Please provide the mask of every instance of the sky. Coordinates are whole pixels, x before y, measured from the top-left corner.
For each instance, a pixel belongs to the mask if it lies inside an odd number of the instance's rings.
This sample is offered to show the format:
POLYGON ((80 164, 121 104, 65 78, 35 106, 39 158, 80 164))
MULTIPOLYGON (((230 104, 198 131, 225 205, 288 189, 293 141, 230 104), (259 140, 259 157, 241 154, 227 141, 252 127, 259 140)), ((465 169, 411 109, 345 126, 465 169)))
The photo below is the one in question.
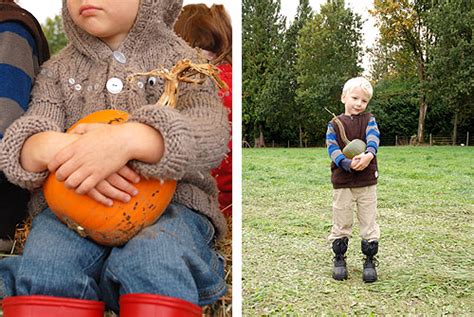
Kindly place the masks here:
MULTIPOLYGON (((378 35, 378 30, 375 26, 375 22, 372 16, 368 12, 368 10, 373 8, 373 1, 369 0, 346 0, 346 6, 350 7, 355 12, 362 16, 362 21, 364 21, 362 33, 363 35, 363 43, 364 47, 372 47, 378 35)), ((287 23, 292 21, 296 13, 299 1, 295 0, 281 0, 281 13, 287 17, 287 23)), ((309 0, 311 6, 315 12, 319 12, 321 4, 326 3, 326 0, 309 0)), ((362 65, 367 73, 370 63, 367 55, 363 57, 362 65)))

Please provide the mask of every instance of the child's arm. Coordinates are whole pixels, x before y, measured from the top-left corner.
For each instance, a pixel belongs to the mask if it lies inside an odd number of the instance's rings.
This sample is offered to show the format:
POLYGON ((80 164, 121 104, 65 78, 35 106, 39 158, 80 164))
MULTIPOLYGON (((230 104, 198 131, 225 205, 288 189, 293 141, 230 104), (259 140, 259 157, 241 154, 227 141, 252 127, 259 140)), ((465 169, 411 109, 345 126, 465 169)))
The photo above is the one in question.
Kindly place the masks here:
POLYGON ((208 80, 202 85, 182 84, 177 105, 175 109, 159 107, 152 105, 146 105, 132 112, 131 121, 140 122, 156 129, 162 135, 164 143, 164 151, 161 160, 155 164, 150 164, 137 160, 130 161, 131 167, 142 175, 157 179, 181 179, 185 174, 190 173, 204 176, 209 174, 210 170, 218 166, 227 152, 227 146, 230 136, 230 127, 227 117, 227 110, 223 107, 220 99, 217 94, 217 90, 212 81, 208 80))
MULTIPOLYGON (((59 151, 80 138, 81 135, 56 132, 52 131, 47 131, 36 134, 27 139, 21 150, 21 164, 25 170, 32 172, 41 172, 46 170, 48 165, 59 151)), ((135 172, 126 166, 123 166, 120 170, 98 183, 96 187, 87 192, 88 196, 105 205, 111 206, 113 203, 112 199, 128 202, 132 196, 137 193, 136 188, 132 186, 132 183, 137 183, 140 178, 135 172)))
POLYGON ((97 183, 131 160, 130 164, 133 170, 144 176, 159 179, 179 179, 189 171, 207 173, 219 164, 227 150, 227 145, 230 134, 226 111, 222 105, 212 84, 209 80, 204 86, 188 85, 181 89, 177 107, 175 109, 153 105, 145 105, 132 112, 128 123, 121 125, 106 125, 89 129, 77 140, 60 152, 48 166, 50 171, 56 171, 57 177, 79 193, 85 193, 92 189, 97 183))
POLYGON ((130 160, 135 159, 148 163, 157 163, 163 154, 163 139, 158 131, 146 125, 134 122, 118 125, 96 124, 83 124, 77 127, 74 131, 81 134, 79 138, 58 152, 48 165, 48 169, 52 172, 56 171, 56 176, 59 181, 64 181, 66 186, 70 188, 75 188, 77 193, 82 194, 88 193, 102 181, 118 171, 130 160))
POLYGON ((0 43, 0 139, 1 141, 6 128, 27 109, 31 90, 31 84, 34 80, 36 68, 37 58, 33 53, 38 48, 35 41, 27 26, 20 22, 11 20, 9 23, 1 23, 1 31, 2 39, 0 43))
POLYGON ((361 154, 354 157, 354 162, 357 158, 357 162, 352 168, 355 170, 360 171, 365 169, 376 155, 378 151, 378 147, 380 142, 380 133, 374 116, 373 115, 370 119, 366 129, 366 139, 367 145, 366 152, 361 154))
POLYGON ((10 181, 22 187, 30 190, 34 190, 41 187, 48 174, 48 172, 44 164, 47 157, 51 153, 43 152, 41 147, 36 148, 33 144, 37 143, 49 150, 54 147, 54 142, 58 142, 58 146, 65 143, 67 137, 61 138, 64 127, 64 114, 58 98, 57 103, 55 98, 44 98, 34 94, 46 89, 53 89, 53 85, 47 83, 44 75, 40 74, 37 78, 37 84, 33 90, 33 99, 27 112, 21 117, 14 121, 6 131, 1 145, 0 158, 0 167, 7 176, 10 181), (22 156, 23 147, 31 137, 32 141, 27 143, 23 157, 22 156), (51 137, 51 142, 47 139, 51 137))
POLYGON ((368 152, 372 153, 375 157, 378 151, 378 149, 380 141, 380 134, 379 129, 374 116, 371 116, 368 125, 366 129, 366 138, 367 144, 366 153, 368 152))
POLYGON ((339 167, 343 168, 345 171, 350 172, 352 167, 355 163, 355 161, 348 159, 342 152, 337 142, 337 137, 336 132, 332 123, 333 122, 329 122, 326 135, 326 143, 329 155, 332 161, 339 167))
POLYGON ((37 173, 47 170, 47 166, 57 152, 67 145, 78 139, 78 135, 69 134, 53 131, 45 131, 33 135, 26 140, 21 150, 20 159, 21 166, 27 171, 37 173))
MULTIPOLYGON (((16 120, 6 131, 0 147, 0 168, 12 182, 22 187, 32 190, 41 187, 49 173, 46 167, 47 163, 57 151, 77 137, 62 133, 65 129, 65 114, 62 106, 65 99, 62 93, 57 75, 59 72, 56 68, 57 64, 50 62, 44 64, 42 72, 37 76, 29 109, 25 115, 16 120)), ((101 183, 96 190, 88 193, 93 198, 105 204, 107 197, 115 199, 124 200, 128 194, 133 195, 136 189, 131 184, 139 179, 138 174, 124 166, 117 175, 101 183), (126 185, 124 181, 130 181, 126 185)))

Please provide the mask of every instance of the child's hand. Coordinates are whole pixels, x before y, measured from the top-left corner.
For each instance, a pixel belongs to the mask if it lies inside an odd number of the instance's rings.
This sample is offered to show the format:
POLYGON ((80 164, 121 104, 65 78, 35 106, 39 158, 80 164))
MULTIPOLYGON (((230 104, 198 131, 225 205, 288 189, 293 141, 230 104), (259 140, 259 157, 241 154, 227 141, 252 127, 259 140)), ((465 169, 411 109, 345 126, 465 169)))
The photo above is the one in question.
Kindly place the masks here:
MULTIPOLYGON (((73 189, 79 194, 84 194, 88 193, 97 186, 102 181, 118 171, 127 164, 131 157, 128 139, 124 132, 123 125, 92 124, 93 128, 86 130, 82 135, 72 134, 78 137, 78 139, 58 152, 48 165, 48 169, 52 172, 56 171, 56 176, 59 181, 64 181, 66 187, 73 189)), ((95 192, 94 197, 103 200, 95 192)), ((102 190, 107 186, 102 185, 102 190)))
POLYGON ((113 206, 113 200, 118 200, 126 203, 130 201, 131 197, 138 194, 138 190, 132 184, 140 182, 140 176, 134 171, 125 165, 124 167, 104 180, 98 183, 98 185, 86 194, 91 198, 102 204, 109 206, 113 206))
POLYGON ((352 158, 350 167, 352 168, 350 169, 355 169, 355 167, 359 164, 360 158, 356 156, 357 157, 352 158))
POLYGON ((70 134, 52 131, 47 131, 33 135, 27 139, 22 148, 20 158, 20 163, 25 170, 32 172, 41 172, 47 170, 48 164, 60 150, 78 139, 79 136, 70 134))
POLYGON ((354 165, 354 167, 351 163, 351 168, 357 171, 361 171, 365 169, 369 164, 374 157, 374 155, 373 154, 369 152, 370 153, 362 153, 358 155, 353 158, 353 162, 357 162, 354 165))

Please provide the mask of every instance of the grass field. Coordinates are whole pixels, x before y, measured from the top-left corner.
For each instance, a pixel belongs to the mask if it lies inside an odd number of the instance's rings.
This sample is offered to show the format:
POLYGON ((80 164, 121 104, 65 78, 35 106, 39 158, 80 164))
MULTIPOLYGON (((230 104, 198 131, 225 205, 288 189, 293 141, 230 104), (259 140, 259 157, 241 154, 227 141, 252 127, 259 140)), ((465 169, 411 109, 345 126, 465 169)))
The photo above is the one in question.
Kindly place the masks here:
POLYGON ((424 315, 429 316, 450 315, 461 316, 474 315, 474 147, 382 147, 379 152, 378 219, 382 234, 378 258, 379 281, 370 285, 362 282, 362 258, 357 220, 347 254, 349 279, 340 283, 331 278, 332 251, 326 239, 331 227, 332 188, 330 182, 329 159, 324 148, 298 149, 243 149, 243 249, 243 312, 245 316, 278 315, 302 316, 323 315, 424 315))

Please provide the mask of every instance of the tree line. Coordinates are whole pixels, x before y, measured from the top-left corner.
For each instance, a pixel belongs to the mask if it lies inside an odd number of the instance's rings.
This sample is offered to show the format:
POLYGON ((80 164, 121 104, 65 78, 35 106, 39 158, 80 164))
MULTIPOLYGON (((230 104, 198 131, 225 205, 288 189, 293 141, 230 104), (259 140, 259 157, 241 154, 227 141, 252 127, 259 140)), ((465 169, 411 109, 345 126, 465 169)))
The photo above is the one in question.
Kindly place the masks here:
POLYGON ((370 48, 363 48, 362 17, 348 8, 344 0, 327 0, 316 13, 309 5, 309 0, 300 0, 294 20, 287 26, 286 19, 280 12, 280 0, 243 0, 242 49, 243 58, 242 115, 243 138, 253 146, 260 147, 271 140, 280 143, 292 142, 301 146, 306 143, 323 145, 327 123, 332 117, 324 108, 336 113, 342 113, 344 108, 340 100, 342 86, 349 78, 361 75, 363 71, 361 66, 362 56, 367 53, 372 63, 368 76, 374 86, 374 96, 367 109, 376 116, 383 138, 394 138, 398 135, 413 136, 418 143, 425 143, 428 134, 440 134, 451 135, 455 140, 458 134, 467 132, 474 122, 474 47, 472 41, 472 32, 474 21, 474 11, 470 0, 374 0, 370 13, 375 19, 380 35, 375 45, 370 48))

